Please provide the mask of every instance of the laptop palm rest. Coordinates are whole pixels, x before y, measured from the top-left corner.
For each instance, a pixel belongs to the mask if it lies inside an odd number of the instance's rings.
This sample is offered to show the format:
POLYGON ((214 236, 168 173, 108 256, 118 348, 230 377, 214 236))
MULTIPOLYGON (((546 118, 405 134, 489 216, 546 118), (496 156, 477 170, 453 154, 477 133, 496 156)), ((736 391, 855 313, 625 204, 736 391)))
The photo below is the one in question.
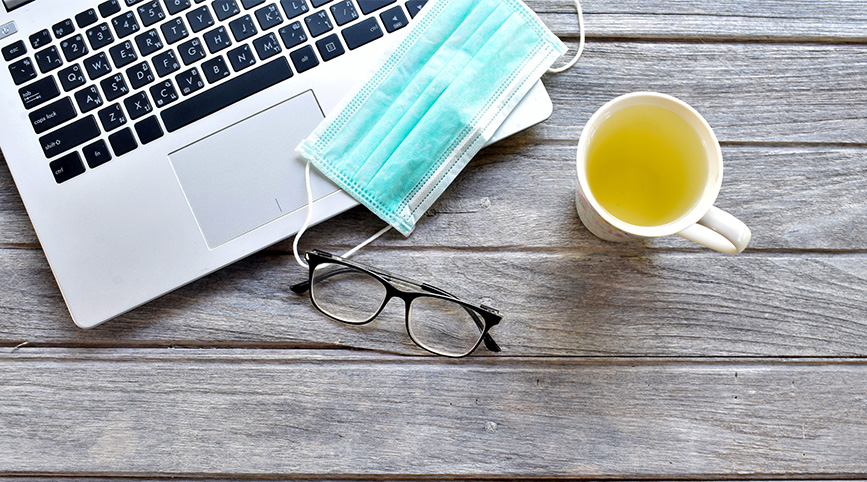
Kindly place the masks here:
MULTIPOLYGON (((304 164, 295 156, 294 149, 323 119, 324 115, 312 90, 299 95, 170 154, 169 158, 207 244, 212 249, 302 207, 307 203, 304 182, 304 164)), ((311 170, 313 192, 316 199, 339 189, 311 170)))

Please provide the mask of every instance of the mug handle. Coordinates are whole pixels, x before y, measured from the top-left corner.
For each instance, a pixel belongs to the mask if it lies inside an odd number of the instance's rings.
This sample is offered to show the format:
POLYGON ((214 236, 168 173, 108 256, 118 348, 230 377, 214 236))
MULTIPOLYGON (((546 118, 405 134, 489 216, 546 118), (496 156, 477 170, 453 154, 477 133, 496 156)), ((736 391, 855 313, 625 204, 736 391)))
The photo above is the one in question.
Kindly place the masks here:
POLYGON ((746 248, 751 238, 751 231, 744 223, 730 214, 712 205, 708 212, 697 223, 676 234, 679 236, 717 251, 728 254, 739 254, 746 248))

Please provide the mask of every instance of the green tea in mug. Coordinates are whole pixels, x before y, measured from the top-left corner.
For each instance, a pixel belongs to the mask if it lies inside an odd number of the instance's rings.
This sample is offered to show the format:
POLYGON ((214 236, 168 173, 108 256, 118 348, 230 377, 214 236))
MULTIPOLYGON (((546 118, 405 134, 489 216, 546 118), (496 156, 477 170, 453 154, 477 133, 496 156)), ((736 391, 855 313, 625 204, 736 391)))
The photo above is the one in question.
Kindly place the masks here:
POLYGON ((690 124, 677 114, 665 108, 653 105, 640 104, 621 108, 602 121, 592 138, 587 153, 586 169, 588 186, 598 203, 613 216, 627 223, 638 226, 661 226, 677 220, 697 204, 703 193, 708 173, 706 150, 700 137, 690 124))

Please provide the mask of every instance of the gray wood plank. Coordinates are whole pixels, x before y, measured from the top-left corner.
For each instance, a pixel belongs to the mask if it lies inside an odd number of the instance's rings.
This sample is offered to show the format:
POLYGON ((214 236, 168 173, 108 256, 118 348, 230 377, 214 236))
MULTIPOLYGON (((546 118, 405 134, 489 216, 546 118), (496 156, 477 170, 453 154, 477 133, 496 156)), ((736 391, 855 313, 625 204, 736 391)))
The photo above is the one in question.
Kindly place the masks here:
POLYGON ((722 142, 753 143, 845 143, 864 144, 867 140, 867 89, 863 80, 867 75, 867 45, 852 45, 696 44, 628 42, 590 42, 577 66, 563 74, 549 75, 543 79, 555 104, 554 116, 534 130, 530 139, 573 140, 578 138, 585 122, 604 103, 620 94, 636 91, 657 91, 674 95, 691 104, 708 119, 722 142))
MULTIPOLYGON (((378 246, 413 247, 511 248, 518 246, 537 248, 573 248, 618 251, 620 247, 597 239, 582 226, 574 208, 575 172, 575 143, 554 143, 524 144, 507 142, 483 151, 464 171, 429 212, 408 240, 395 233, 377 242, 378 246)), ((717 205, 743 220, 754 231, 750 250, 864 250, 867 246, 867 225, 861 221, 867 216, 867 148, 819 146, 788 147, 731 145, 724 148, 725 178, 717 205)), ((362 207, 311 229, 301 246, 333 245, 344 246, 344 251, 385 225, 362 207)), ((0 246, 39 249, 38 242, 16 191, 10 187, 0 190, 0 246)), ((679 238, 671 237, 643 243, 650 249, 693 250, 697 246, 679 238)), ((6 167, 0 165, 0 186, 11 185, 6 167)), ((277 246, 275 250, 290 251, 289 242, 277 246)))
MULTIPOLYGON (((867 4, 862 0, 848 0, 831 3, 819 3, 800 0, 734 0, 712 1, 662 0, 583 0, 582 6, 585 13, 587 34, 590 39, 607 38, 650 39, 677 38, 713 41, 734 39, 740 41, 834 41, 863 42, 867 36, 864 26, 867 21, 867 4)), ((572 2, 568 0, 527 0, 527 4, 537 12, 556 34, 573 36, 577 28, 572 2)))
MULTIPOLYGON (((515 356, 867 356, 867 295, 867 256, 810 254, 725 256, 706 253, 658 253, 624 249, 616 253, 605 250, 530 250, 492 251, 371 248, 358 258, 444 288, 471 301, 484 303, 502 311, 505 320, 491 332, 504 349, 500 357, 515 356)), ((81 331, 71 323, 43 258, 30 250, 5 250, 0 258, 0 279, 8 281, 0 292, 0 344, 10 347, 26 341, 36 345, 104 347, 117 346, 207 346, 308 348, 341 347, 415 355, 425 354, 406 337, 401 303, 394 301, 374 324, 363 327, 349 326, 328 320, 311 307, 308 299, 290 293, 287 286, 305 276, 290 256, 278 253, 260 253, 93 330, 81 331)), ((490 355, 482 347, 478 356, 490 355)))
POLYGON ((751 361, 736 365, 725 360, 664 360, 524 359, 410 360, 384 356, 354 356, 341 353, 227 350, 51 350, 26 348, 0 358, 0 456, 6 473, 71 473, 131 475, 242 474, 287 476, 352 477, 479 476, 609 478, 755 476, 797 477, 820 473, 827 477, 862 474, 867 463, 867 409, 862 388, 867 384, 867 366, 862 362, 819 360, 796 363, 751 361))

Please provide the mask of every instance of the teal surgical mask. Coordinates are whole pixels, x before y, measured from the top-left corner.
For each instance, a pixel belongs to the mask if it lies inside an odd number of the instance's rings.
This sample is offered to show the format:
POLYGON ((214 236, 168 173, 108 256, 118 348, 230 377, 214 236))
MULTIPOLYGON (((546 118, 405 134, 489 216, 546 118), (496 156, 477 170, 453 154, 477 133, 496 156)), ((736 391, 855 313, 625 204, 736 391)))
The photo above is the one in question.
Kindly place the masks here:
POLYGON ((564 45, 521 0, 431 0, 408 36, 372 77, 342 103, 296 150, 339 186, 404 235, 410 234, 416 223, 470 160, 488 141, 509 114, 535 83, 567 49, 564 45))

